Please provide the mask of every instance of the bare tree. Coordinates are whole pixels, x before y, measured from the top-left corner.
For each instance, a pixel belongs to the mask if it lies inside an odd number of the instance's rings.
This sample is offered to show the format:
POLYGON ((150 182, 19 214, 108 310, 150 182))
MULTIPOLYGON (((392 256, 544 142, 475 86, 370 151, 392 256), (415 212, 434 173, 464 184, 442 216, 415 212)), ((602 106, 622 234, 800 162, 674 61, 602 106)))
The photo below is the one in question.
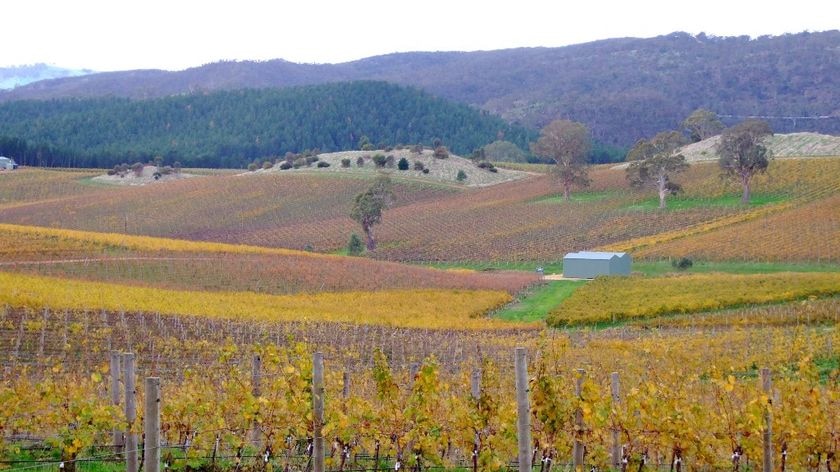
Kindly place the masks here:
POLYGON ((660 209, 666 208, 666 197, 670 194, 674 194, 681 190, 680 186, 671 180, 672 176, 685 170, 688 166, 684 156, 676 151, 685 144, 685 139, 682 134, 676 131, 660 132, 650 140, 640 140, 628 154, 627 160, 631 161, 627 171, 627 178, 633 186, 639 187, 651 184, 658 192, 660 209))
POLYGON ((556 164, 555 171, 561 182, 566 200, 570 200, 571 188, 576 185, 585 187, 589 185, 588 171, 586 159, 591 147, 591 142, 588 129, 583 124, 567 120, 555 120, 542 129, 540 137, 536 143, 532 143, 531 148, 535 155, 553 160, 556 164))
POLYGON ((745 204, 749 203, 751 192, 751 180, 754 175, 765 172, 769 165, 772 154, 762 143, 763 138, 774 135, 767 122, 760 120, 747 120, 725 130, 722 134, 720 142, 717 147, 717 151, 720 156, 719 164, 725 175, 737 180, 743 187, 741 202, 745 204))

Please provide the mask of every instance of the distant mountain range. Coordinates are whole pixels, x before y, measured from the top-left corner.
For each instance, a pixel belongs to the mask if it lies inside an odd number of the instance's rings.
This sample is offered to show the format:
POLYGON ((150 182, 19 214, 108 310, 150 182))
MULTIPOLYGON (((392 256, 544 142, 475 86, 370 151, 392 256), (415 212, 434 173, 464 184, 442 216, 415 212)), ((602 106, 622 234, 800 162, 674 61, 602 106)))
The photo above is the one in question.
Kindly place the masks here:
POLYGON ((718 37, 677 33, 646 39, 612 39, 558 48, 529 48, 476 52, 422 52, 389 54, 341 64, 296 64, 281 60, 258 62, 221 62, 176 72, 149 70, 104 73, 42 81, 0 93, 0 101, 78 97, 118 96, 138 99, 246 88, 271 88, 354 80, 381 80, 420 88, 438 96, 475 106, 536 130, 555 118, 568 118, 586 123, 599 143, 627 148, 641 137, 649 137, 659 131, 676 128, 691 111, 701 106, 719 113, 727 124, 753 115, 766 118, 777 132, 813 131, 831 134, 840 134, 840 31, 834 31, 759 37, 718 37))
POLYGON ((94 71, 88 70, 67 69, 40 63, 38 64, 0 68, 0 90, 12 89, 21 86, 38 81, 63 78, 68 77, 75 77, 94 73, 94 71))

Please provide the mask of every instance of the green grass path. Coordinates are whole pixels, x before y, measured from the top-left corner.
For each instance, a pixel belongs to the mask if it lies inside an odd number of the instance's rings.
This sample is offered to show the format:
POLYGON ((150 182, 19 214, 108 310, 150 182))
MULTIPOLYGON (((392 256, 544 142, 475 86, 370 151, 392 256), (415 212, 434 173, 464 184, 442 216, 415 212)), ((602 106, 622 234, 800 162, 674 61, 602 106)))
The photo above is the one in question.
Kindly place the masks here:
POLYGON ((575 290, 583 285, 587 281, 564 281, 550 281, 531 288, 518 300, 497 311, 494 316, 509 321, 531 322, 545 319, 548 313, 570 296, 575 290))

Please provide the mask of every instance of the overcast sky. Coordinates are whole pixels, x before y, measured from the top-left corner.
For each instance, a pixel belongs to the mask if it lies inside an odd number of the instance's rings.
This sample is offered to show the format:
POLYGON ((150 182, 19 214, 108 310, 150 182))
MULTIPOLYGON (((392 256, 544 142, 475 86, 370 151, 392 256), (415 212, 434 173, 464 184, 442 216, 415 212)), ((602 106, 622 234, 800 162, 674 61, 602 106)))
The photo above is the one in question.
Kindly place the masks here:
POLYGON ((70 68, 87 68, 102 71, 147 68, 178 70, 221 60, 264 60, 277 58, 306 63, 336 63, 392 52, 455 50, 470 51, 532 46, 553 47, 615 37, 651 37, 676 31, 699 32, 721 36, 777 34, 840 29, 840 0, 705 0, 691 1, 669 0, 516 0, 503 2, 495 0, 238 0, 225 2, 170 0, 0 0, 0 66, 46 63, 70 68))

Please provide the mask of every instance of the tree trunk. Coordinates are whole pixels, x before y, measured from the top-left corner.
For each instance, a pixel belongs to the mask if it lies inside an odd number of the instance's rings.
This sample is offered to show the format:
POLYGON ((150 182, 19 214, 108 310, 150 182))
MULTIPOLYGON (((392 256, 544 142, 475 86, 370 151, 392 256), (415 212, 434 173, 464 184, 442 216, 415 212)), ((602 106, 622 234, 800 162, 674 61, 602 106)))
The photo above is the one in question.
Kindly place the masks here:
POLYGON ((666 209, 667 184, 667 180, 663 177, 665 176, 660 176, 657 181, 657 187, 659 198, 659 209, 666 209))
POLYGON ((750 191, 751 193, 750 184, 750 175, 746 174, 741 175, 743 191, 741 201, 742 204, 748 204, 750 200, 750 191))
POLYGON ((571 182, 567 181, 564 181, 563 184, 564 196, 564 200, 566 201, 570 201, 571 186, 571 182))
POLYGON ((363 225, 363 229, 366 241, 366 249, 369 251, 374 251, 376 246, 376 242, 374 237, 372 225, 368 224, 363 225))

